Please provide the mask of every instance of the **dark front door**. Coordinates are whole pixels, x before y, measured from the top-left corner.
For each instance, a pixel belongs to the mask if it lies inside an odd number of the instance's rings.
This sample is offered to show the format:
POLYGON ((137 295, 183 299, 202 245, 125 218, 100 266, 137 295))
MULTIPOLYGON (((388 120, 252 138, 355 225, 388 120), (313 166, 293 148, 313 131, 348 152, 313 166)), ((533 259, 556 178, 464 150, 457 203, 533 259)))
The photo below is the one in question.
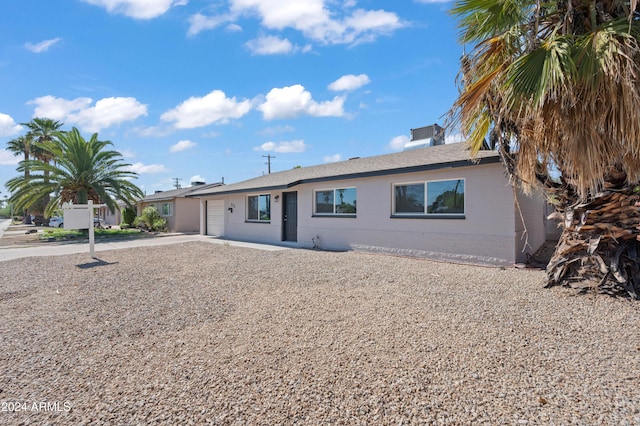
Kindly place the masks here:
POLYGON ((283 241, 297 241, 297 192, 283 192, 283 241))

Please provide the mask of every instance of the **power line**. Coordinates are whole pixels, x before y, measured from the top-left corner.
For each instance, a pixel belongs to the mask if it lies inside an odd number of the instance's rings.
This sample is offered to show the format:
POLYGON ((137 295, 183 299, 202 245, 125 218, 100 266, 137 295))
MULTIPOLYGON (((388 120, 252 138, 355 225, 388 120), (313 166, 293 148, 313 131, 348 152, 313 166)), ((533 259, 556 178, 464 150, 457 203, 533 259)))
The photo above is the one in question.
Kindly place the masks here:
POLYGON ((276 157, 269 154, 268 155, 264 155, 261 157, 267 158, 267 163, 264 163, 268 165, 268 174, 272 173, 271 172, 271 161, 272 157, 274 160, 276 157))

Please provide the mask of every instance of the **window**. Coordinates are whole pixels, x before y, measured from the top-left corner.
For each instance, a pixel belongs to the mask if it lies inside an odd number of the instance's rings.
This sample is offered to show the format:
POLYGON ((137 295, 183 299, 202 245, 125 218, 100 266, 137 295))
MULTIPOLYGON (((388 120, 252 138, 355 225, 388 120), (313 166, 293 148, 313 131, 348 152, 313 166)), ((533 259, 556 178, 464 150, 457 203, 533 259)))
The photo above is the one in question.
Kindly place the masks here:
POLYGON ((247 221, 259 221, 270 222, 270 194, 264 194, 262 195, 258 195, 248 196, 247 209, 247 221))
POLYGON ((355 216, 357 208, 356 207, 357 202, 356 197, 356 188, 343 188, 339 189, 320 190, 315 191, 314 204, 314 211, 316 215, 344 215, 355 216))
POLYGON ((160 205, 160 209, 159 209, 161 216, 172 216, 172 204, 170 203, 163 203, 160 205))
POLYGON ((399 215, 429 215, 438 216, 451 215, 462 216, 465 212, 464 206, 465 198, 464 179, 458 179, 456 180, 446 180, 394 185, 394 214, 399 215))

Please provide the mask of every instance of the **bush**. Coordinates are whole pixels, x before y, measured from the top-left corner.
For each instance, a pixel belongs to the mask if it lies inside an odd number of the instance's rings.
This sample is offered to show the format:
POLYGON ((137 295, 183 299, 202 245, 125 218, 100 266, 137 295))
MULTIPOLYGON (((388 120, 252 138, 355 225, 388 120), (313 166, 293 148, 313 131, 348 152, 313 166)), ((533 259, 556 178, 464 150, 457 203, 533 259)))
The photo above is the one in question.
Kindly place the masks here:
POLYGON ((135 218, 134 223, 135 226, 154 231, 166 231, 166 222, 160 215, 158 211, 155 207, 151 206, 144 209, 141 216, 135 218))
POLYGON ((125 224, 133 224, 136 217, 136 210, 132 207, 126 207, 122 212, 122 222, 125 224))
POLYGON ((120 229, 127 229, 131 227, 131 225, 129 223, 123 222, 120 225, 120 229))

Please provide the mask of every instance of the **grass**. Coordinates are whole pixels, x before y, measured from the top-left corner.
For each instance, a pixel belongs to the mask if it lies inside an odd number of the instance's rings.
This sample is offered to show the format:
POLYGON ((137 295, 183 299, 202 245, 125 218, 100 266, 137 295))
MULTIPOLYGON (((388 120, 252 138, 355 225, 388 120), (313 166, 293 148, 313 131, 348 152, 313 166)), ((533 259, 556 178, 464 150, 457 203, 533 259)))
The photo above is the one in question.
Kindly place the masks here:
MULTIPOLYGON (((78 238, 88 238, 88 231, 68 230, 52 228, 52 229, 45 229, 40 237, 40 239, 50 240, 48 239, 62 240, 78 238)), ((97 237, 106 238, 110 238, 141 235, 141 231, 137 229, 95 229, 93 234, 97 237)))

